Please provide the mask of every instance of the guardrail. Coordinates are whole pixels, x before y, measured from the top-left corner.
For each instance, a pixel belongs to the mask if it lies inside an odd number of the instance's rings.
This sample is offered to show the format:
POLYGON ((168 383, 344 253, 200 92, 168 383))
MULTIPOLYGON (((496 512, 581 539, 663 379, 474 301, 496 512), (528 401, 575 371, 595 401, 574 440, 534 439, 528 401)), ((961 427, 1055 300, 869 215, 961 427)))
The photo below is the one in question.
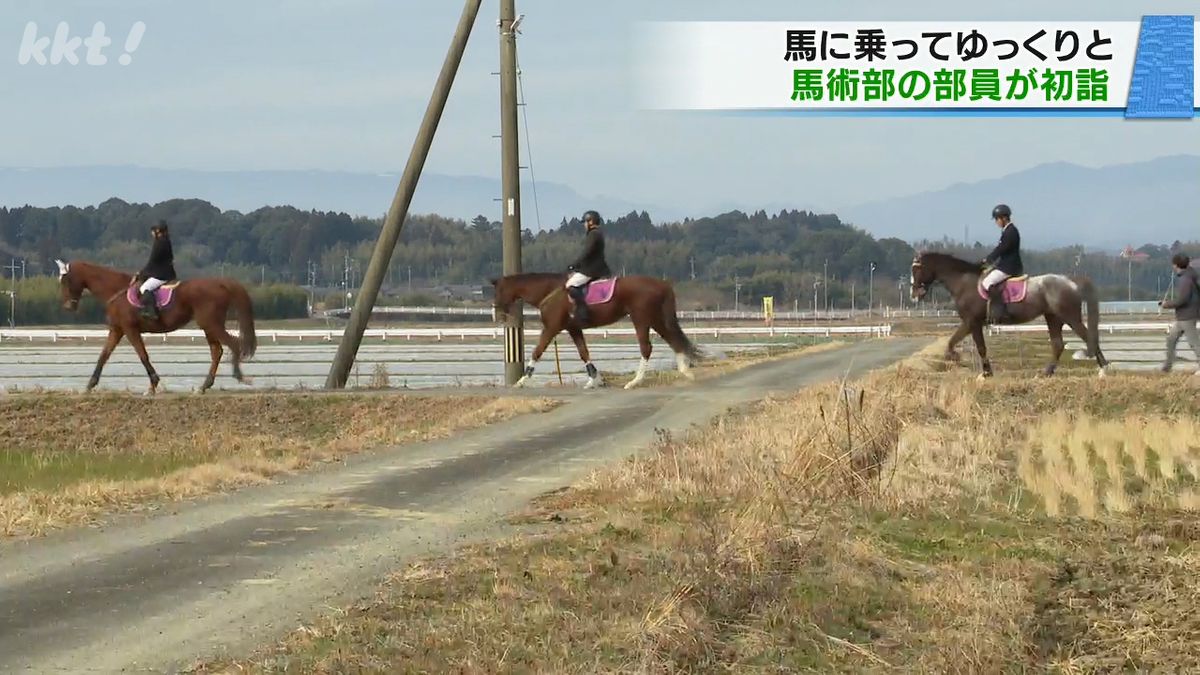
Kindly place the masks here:
MULTIPOLYGON (((688 328, 688 336, 816 336, 830 337, 842 335, 852 335, 872 337, 886 337, 891 335, 892 326, 888 325, 832 326, 728 326, 705 328, 688 328)), ((458 328, 408 328, 368 329, 364 334, 364 339, 393 340, 431 339, 436 340, 478 338, 501 339, 504 327, 462 327, 458 328)), ((103 329, 0 329, 0 343, 13 342, 45 342, 103 340, 109 332, 103 329)), ((341 338, 343 331, 319 329, 258 330, 257 335, 260 342, 285 340, 330 342, 341 338)), ((144 334, 143 338, 149 340, 187 339, 194 341, 204 338, 204 333, 197 329, 182 329, 168 334, 144 334)), ((634 328, 592 328, 584 332, 591 338, 602 338, 635 336, 634 328)), ((541 331, 528 328, 525 332, 527 339, 536 338, 541 331)))
MULTIPOLYGON (((877 316, 884 319, 907 318, 936 318, 957 316, 957 311, 950 309, 898 309, 886 307, 880 310, 870 311, 864 309, 817 311, 778 311, 773 314, 776 321, 800 321, 866 319, 877 316)), ((491 307, 429 307, 407 306, 381 306, 373 309, 372 315, 384 315, 490 317, 492 313, 491 307)), ((760 311, 713 311, 681 310, 677 314, 682 321, 765 321, 765 315, 760 311)), ((1132 306, 1128 303, 1120 302, 1109 305, 1100 302, 1100 313, 1111 316, 1164 315, 1164 310, 1155 306, 1132 306)), ((350 309, 335 309, 323 312, 321 316, 343 318, 349 317, 350 309)), ((536 317, 540 314, 536 308, 526 306, 522 313, 527 317, 536 317)))
MULTIPOLYGON (((1158 332, 1167 333, 1173 324, 1169 322, 1122 322, 1120 323, 1100 323, 1099 328, 1101 333, 1114 334, 1118 332, 1126 333, 1131 332, 1158 332)), ((988 335, 994 335, 1002 333, 1039 333, 1047 331, 1047 326, 1043 323, 1030 323, 1032 324, 989 326, 988 335)))

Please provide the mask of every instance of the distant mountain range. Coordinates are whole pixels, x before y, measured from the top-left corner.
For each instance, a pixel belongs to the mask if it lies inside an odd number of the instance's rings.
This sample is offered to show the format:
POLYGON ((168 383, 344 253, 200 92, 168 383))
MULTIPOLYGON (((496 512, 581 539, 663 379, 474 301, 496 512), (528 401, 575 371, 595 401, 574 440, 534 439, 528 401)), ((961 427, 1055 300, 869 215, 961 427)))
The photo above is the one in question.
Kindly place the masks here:
MULTIPOLYGON (((85 166, 54 168, 0 168, 0 205, 11 207, 27 205, 46 207, 69 205, 96 205, 114 196, 129 202, 155 203, 176 198, 203 199, 223 209, 247 212, 266 206, 291 205, 304 210, 345 212, 353 216, 381 217, 391 204, 400 175, 323 171, 208 171, 148 168, 132 166, 85 166)), ((649 211, 657 221, 681 219, 685 213, 658 205, 637 203, 610 197, 587 197, 560 183, 537 181, 535 203, 534 186, 525 180, 522 185, 522 226, 537 231, 538 214, 544 229, 556 227, 563 217, 578 217, 589 208, 614 217, 634 211, 649 211)), ((498 179, 425 173, 420 180, 409 212, 416 214, 432 213, 469 220, 482 213, 495 221, 501 220, 501 184, 498 179)))
POLYGON ((1006 202, 1014 210, 1014 222, 1020 226, 1023 244, 1035 249, 1078 244, 1114 251, 1129 243, 1136 247, 1146 243, 1169 244, 1176 240, 1186 241, 1200 239, 1200 156, 1179 155, 1136 163, 1090 169, 1069 163, 1046 164, 995 179, 967 184, 956 184, 941 190, 873 202, 837 211, 841 218, 878 236, 894 236, 907 241, 948 238, 959 241, 966 231, 971 241, 989 243, 999 236, 988 217, 993 205, 1006 202))
MULTIPOLYGON (((997 235, 987 216, 994 203, 1009 203, 1027 246, 1037 248, 1077 244, 1112 250, 1125 246, 1195 239, 1200 231, 1200 157, 1183 155, 1093 169, 1067 163, 1051 163, 990 180, 957 184, 935 191, 849 206, 836 211, 841 218, 879 237, 895 237, 908 241, 948 238, 989 243, 997 235)), ((199 198, 222 208, 248 212, 264 206, 291 205, 300 208, 378 217, 386 211, 398 183, 399 175, 322 171, 205 171, 116 166, 87 166, 54 168, 0 168, 0 206, 94 206, 114 196, 132 202, 155 203, 174 198, 199 198)), ((532 184, 522 183, 522 220, 524 227, 537 231, 539 211, 542 228, 555 228, 563 217, 573 217, 592 207, 612 217, 634 211, 648 211, 656 223, 738 211, 800 209, 827 213, 830 207, 807 204, 741 204, 731 199, 688 206, 640 203, 609 196, 585 196, 565 184, 538 181, 536 209, 532 184)), ((411 209, 414 214, 434 213, 468 220, 480 214, 500 221, 499 179, 426 173, 419 183, 411 209)))

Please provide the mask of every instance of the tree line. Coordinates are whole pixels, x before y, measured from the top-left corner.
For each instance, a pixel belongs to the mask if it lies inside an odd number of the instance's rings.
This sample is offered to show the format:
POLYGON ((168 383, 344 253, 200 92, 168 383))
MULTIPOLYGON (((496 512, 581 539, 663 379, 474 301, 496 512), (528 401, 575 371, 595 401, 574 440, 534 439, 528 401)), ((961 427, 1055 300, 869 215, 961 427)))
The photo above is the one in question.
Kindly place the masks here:
MULTIPOLYGON (((646 211, 610 217, 605 227, 609 262, 617 274, 645 274, 674 281, 693 307, 731 308, 735 293, 745 307, 770 294, 779 306, 810 307, 816 289, 819 303, 840 307, 864 303, 872 280, 876 302, 903 294, 915 250, 934 247, 974 259, 983 258, 992 243, 908 242, 893 238, 878 239, 832 215, 789 209, 771 215, 762 210, 751 213, 737 211, 674 223, 654 223, 646 211)), ((162 218, 170 224, 179 270, 182 277, 220 274, 254 284, 272 283, 323 288, 358 287, 383 220, 276 205, 249 212, 223 211, 203 200, 175 199, 152 205, 111 199, 95 207, 0 208, 0 265, 13 255, 28 259, 26 274, 54 274, 53 258, 82 259, 134 271, 144 264, 149 248, 149 225, 162 218)), ((501 225, 481 215, 468 222, 434 215, 419 215, 408 218, 385 281, 385 292, 401 295, 439 284, 483 284, 501 272, 501 225)), ((1172 245, 1148 244, 1141 249, 1150 259, 1131 264, 1110 254, 1088 253, 1077 247, 1024 253, 1028 272, 1084 273, 1094 278, 1106 299, 1150 299, 1160 295, 1169 274, 1167 262, 1173 250, 1200 250, 1177 242, 1172 245)), ((584 229, 578 219, 563 220, 556 229, 523 233, 523 268, 528 271, 563 271, 578 253, 584 229)))

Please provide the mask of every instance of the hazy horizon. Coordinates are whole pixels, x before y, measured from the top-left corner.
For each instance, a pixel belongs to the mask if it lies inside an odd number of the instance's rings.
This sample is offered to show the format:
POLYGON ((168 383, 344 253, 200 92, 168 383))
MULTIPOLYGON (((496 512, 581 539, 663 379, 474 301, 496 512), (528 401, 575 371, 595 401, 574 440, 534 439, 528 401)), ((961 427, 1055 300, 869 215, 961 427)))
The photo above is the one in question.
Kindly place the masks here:
MULTIPOLYGON (((19 0, 0 7, 0 34, 11 56, 0 63, 0 85, 20 102, 0 109, 0 125, 11 131, 0 151, 0 166, 134 165, 170 169, 227 170, 317 170, 400 173, 461 7, 461 2, 353 0, 332 6, 317 2, 272 0, 247 5, 226 0, 202 4, 159 3, 148 0, 72 0, 51 4, 19 0), (67 21, 73 35, 85 36, 102 20, 112 41, 108 65, 19 65, 15 57, 29 21, 37 22, 39 35, 51 35, 58 21, 67 21), (128 67, 116 64, 127 34, 137 20, 147 27, 128 67)), ((1024 0, 983 8, 936 0, 898 7, 880 0, 839 2, 836 6, 804 7, 778 0, 735 6, 708 0, 643 3, 624 0, 598 5, 527 0, 517 5, 525 17, 519 49, 530 129, 529 143, 537 180, 565 184, 588 196, 613 195, 632 202, 683 204, 703 200, 743 203, 818 203, 830 210, 999 176, 1060 160, 1090 168, 1200 152, 1200 128, 1190 124, 1102 119, 802 118, 649 112, 636 109, 631 92, 632 38, 637 21, 667 19, 724 20, 838 19, 1139 19, 1143 13, 1195 13, 1194 2, 1163 0, 1135 10, 1116 0, 1048 4, 1024 0)), ((497 60, 496 2, 483 5, 426 168, 435 174, 492 177, 499 176, 497 60)))

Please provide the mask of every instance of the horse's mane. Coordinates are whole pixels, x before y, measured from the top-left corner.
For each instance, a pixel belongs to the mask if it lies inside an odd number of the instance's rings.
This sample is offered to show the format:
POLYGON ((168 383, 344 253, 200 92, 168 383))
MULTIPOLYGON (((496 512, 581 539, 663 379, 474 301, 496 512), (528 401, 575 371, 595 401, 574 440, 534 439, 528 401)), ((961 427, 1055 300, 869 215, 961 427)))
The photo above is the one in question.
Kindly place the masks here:
POLYGON ((953 272, 970 273, 978 273, 980 270, 978 264, 967 261, 949 254, 934 251, 932 252, 923 252, 918 255, 918 261, 953 272))
POLYGON ((109 274, 122 276, 133 277, 130 273, 113 268, 85 261, 76 261, 74 260, 69 262, 70 267, 74 269, 77 268, 90 269, 109 274))
POLYGON ((567 275, 560 273, 534 272, 529 273, 522 273, 508 276, 504 278, 517 282, 542 281, 555 281, 563 278, 567 275))

